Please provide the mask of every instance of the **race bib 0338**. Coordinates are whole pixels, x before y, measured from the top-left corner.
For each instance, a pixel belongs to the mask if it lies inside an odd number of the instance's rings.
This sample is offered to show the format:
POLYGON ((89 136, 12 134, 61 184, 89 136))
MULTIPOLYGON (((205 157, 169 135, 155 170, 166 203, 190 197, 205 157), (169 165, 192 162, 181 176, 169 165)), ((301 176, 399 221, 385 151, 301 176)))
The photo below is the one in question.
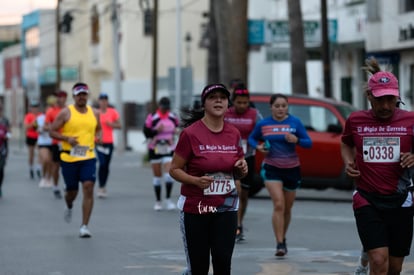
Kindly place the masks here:
POLYGON ((363 158, 364 162, 378 163, 382 163, 399 162, 400 160, 400 137, 363 137, 363 158))

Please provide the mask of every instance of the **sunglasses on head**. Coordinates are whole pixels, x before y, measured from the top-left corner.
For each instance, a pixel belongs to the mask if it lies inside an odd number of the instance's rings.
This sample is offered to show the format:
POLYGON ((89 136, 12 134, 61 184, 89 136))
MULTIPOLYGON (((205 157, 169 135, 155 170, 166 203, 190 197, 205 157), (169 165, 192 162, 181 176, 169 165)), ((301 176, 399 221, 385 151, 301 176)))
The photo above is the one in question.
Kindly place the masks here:
POLYGON ((234 94, 239 95, 248 95, 249 93, 247 89, 238 89, 234 91, 234 94))

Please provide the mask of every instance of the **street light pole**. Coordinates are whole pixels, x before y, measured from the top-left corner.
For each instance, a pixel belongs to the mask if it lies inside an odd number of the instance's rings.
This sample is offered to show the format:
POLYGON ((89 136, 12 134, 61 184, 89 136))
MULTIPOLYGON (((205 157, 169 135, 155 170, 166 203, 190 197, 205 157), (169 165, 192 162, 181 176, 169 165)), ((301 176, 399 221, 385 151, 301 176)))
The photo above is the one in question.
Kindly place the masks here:
POLYGON ((158 30, 158 0, 154 0, 153 22, 152 26, 153 26, 152 32, 153 40, 152 63, 153 63, 152 72, 152 112, 156 110, 157 104, 157 66, 158 42, 158 30))
POLYGON ((329 41, 328 37, 327 10, 327 5, 326 0, 321 0, 321 9, 322 43, 322 49, 323 67, 324 89, 324 93, 325 97, 330 98, 332 97, 331 85, 330 62, 329 41))
POLYGON ((62 0, 58 0, 57 3, 55 15, 56 33, 56 69, 55 67, 56 73, 56 91, 60 91, 61 81, 61 77, 60 73, 61 67, 61 61, 60 56, 61 56, 60 31, 60 7, 62 0))
POLYGON ((178 114, 179 108, 180 110, 181 98, 181 58, 182 60, 181 53, 181 49, 182 45, 181 40, 181 2, 180 0, 176 0, 176 31, 177 29, 176 38, 176 62, 175 83, 175 107, 178 114))
POLYGON ((113 44, 114 66, 113 77, 115 92, 116 103, 117 109, 121 116, 122 116, 120 120, 121 124, 121 131, 119 131, 117 142, 118 142, 118 148, 119 152, 124 152, 125 148, 126 140, 126 132, 124 120, 125 120, 125 115, 123 109, 122 97, 121 74, 120 64, 119 49, 119 42, 120 38, 119 29, 119 19, 117 9, 117 5, 116 0, 112 0, 112 6, 113 40, 113 44))

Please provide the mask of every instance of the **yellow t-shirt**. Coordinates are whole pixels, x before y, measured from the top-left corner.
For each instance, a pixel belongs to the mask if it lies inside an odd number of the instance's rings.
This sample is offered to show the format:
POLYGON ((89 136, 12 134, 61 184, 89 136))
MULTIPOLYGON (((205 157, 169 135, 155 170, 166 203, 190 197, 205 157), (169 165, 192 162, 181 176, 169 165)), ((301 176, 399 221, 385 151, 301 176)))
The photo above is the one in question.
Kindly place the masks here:
POLYGON ((70 113, 70 119, 63 125, 61 134, 64 136, 76 137, 79 145, 72 147, 68 142, 62 141, 62 151, 63 151, 60 155, 62 161, 69 162, 73 162, 96 158, 94 150, 95 144, 95 135, 97 124, 97 120, 95 115, 91 107, 87 105, 87 113, 82 113, 78 112, 72 104, 68 106, 70 113))

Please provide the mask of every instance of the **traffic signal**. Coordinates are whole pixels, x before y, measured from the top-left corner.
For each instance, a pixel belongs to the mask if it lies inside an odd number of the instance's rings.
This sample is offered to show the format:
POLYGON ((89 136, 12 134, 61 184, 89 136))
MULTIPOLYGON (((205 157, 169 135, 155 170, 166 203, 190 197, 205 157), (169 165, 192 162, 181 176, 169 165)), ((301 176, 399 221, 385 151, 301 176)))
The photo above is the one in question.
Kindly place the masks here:
POLYGON ((153 32, 153 11, 149 9, 145 9, 147 10, 144 10, 144 18, 143 16, 144 22, 143 21, 144 28, 144 35, 147 36, 151 36, 153 32))
POLYGON ((71 31, 71 25, 74 18, 73 17, 69 11, 64 13, 62 21, 60 23, 59 28, 60 32, 65 33, 70 33, 71 31))

